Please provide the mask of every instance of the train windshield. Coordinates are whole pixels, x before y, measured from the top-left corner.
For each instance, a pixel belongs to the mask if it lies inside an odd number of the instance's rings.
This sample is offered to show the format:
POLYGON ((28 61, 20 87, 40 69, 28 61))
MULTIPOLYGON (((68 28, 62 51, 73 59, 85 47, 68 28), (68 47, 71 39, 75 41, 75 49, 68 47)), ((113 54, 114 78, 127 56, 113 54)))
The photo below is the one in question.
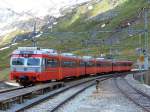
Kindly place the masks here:
POLYGON ((12 61, 12 65, 24 65, 25 63, 25 62, 24 58, 13 58, 12 61))
POLYGON ((41 64, 40 58, 28 58, 27 61, 27 66, 40 66, 41 64))

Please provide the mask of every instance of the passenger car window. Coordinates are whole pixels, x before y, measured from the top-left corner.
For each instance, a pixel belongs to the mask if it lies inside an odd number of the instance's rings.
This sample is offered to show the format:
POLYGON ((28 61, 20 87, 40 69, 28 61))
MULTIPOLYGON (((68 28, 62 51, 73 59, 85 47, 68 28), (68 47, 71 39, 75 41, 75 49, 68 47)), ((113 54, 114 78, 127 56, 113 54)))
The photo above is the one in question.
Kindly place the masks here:
POLYGON ((57 67, 58 65, 58 61, 55 59, 47 59, 46 64, 48 67, 57 67))

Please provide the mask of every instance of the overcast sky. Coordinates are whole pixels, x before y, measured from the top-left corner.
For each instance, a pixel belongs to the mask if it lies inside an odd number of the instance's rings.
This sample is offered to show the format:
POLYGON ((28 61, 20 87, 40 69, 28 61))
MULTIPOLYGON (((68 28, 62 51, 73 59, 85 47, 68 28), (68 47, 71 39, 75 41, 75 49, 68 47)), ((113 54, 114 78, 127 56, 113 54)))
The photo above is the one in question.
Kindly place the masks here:
POLYGON ((42 16, 46 14, 47 14, 48 10, 51 9, 53 14, 57 13, 56 14, 58 13, 60 8, 66 6, 70 5, 74 5, 74 4, 88 1, 90 0, 0 0, 0 8, 9 8, 17 12, 27 11, 31 11, 35 13, 38 13, 38 16, 42 16))

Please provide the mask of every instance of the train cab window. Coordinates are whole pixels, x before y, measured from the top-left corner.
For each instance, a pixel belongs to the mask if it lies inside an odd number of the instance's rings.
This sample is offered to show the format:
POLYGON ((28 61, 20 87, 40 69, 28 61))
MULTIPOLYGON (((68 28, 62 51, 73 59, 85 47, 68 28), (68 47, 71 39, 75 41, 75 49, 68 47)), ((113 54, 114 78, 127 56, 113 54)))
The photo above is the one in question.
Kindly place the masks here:
POLYGON ((12 65, 24 65, 24 58, 13 58, 12 61, 12 65))
POLYGON ((27 61, 27 65, 30 66, 40 66, 40 59, 38 58, 28 58, 27 61))
POLYGON ((46 59, 46 66, 51 67, 57 67, 58 65, 58 61, 55 59, 46 59))

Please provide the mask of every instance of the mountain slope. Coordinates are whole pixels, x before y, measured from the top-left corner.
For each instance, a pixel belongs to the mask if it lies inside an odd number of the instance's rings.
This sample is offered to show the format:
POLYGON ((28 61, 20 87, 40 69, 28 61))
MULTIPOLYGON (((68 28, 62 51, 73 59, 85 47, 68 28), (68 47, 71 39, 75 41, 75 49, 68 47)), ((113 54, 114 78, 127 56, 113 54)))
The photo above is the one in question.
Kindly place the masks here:
MULTIPOLYGON (((138 55, 136 53, 136 49, 144 46, 144 34, 140 32, 129 32, 128 29, 144 29, 143 9, 145 7, 149 8, 149 3, 145 0, 93 0, 89 2, 71 7, 72 8, 63 9, 62 11, 64 16, 56 19, 57 23, 58 24, 54 24, 52 28, 50 28, 46 25, 41 28, 42 35, 38 38, 36 38, 40 47, 51 48, 57 49, 63 52, 72 52, 81 55, 85 55, 100 56, 100 54, 104 54, 108 56, 111 52, 113 56, 118 59, 127 59, 131 60, 136 61, 138 55), (114 32, 100 32, 102 31, 116 31, 114 32), (140 38, 141 42, 139 42, 139 38, 140 38), (140 33, 141 37, 138 36, 140 33)), ((1 68, 5 68, 9 63, 9 57, 12 51, 18 47, 16 46, 31 46, 32 44, 30 40, 21 42, 17 45, 11 47, 11 48, 1 51, 0 62, 4 62, 1 64, 1 68)), ((148 13, 148 20, 150 19, 150 15, 148 13)))

